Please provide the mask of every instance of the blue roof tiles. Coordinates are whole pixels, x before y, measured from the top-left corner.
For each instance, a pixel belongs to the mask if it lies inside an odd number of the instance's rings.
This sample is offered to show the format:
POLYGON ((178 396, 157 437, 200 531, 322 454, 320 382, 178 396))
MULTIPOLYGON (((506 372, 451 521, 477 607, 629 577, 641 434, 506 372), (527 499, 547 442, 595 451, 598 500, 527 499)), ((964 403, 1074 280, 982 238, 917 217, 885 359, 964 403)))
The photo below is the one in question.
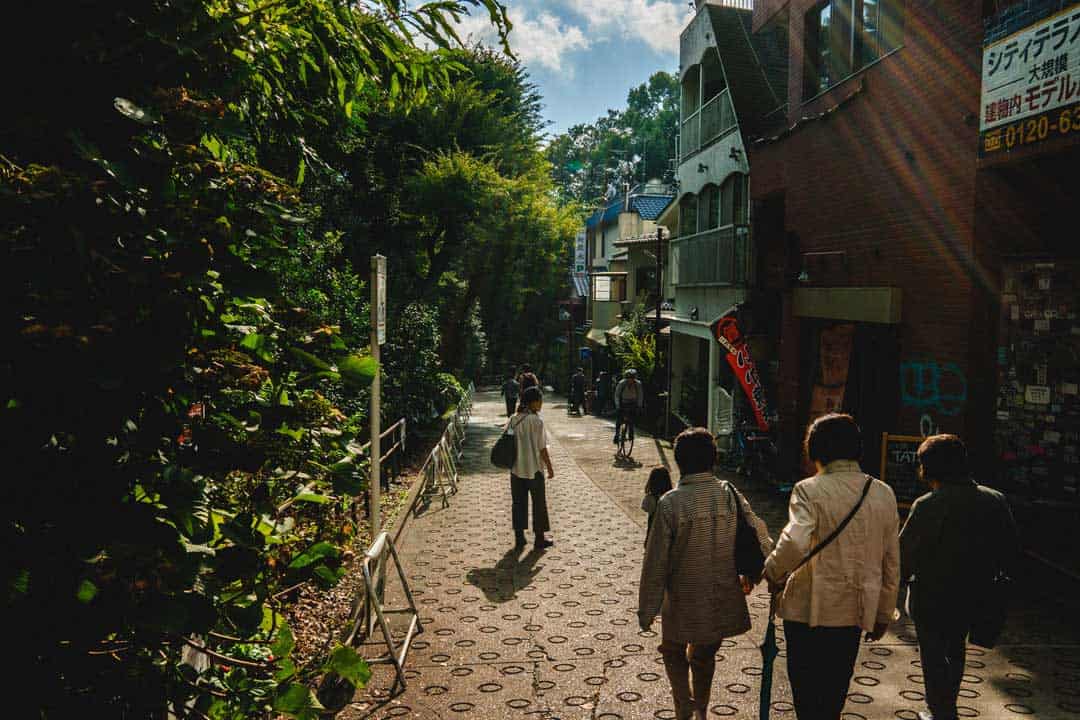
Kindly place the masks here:
MULTIPOLYGON (((638 213, 644 220, 656 220, 669 203, 674 199, 674 195, 653 195, 639 194, 630 196, 630 210, 638 213)), ((592 214, 586 221, 586 227, 591 228, 610 224, 617 221, 618 215, 622 212, 625 200, 620 197, 592 214)))

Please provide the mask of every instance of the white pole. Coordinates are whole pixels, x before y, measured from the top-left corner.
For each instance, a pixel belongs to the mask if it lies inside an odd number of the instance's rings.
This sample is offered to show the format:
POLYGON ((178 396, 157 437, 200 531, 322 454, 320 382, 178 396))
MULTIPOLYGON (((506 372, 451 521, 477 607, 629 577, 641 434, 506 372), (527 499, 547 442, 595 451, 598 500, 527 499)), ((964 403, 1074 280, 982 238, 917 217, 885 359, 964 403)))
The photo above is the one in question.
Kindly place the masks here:
POLYGON ((370 500, 369 504, 371 533, 373 539, 378 537, 381 527, 380 504, 381 483, 380 474, 381 450, 381 370, 377 369, 381 361, 381 344, 385 342, 386 282, 386 257, 379 255, 371 257, 371 338, 370 343, 372 356, 377 366, 371 389, 370 404, 370 461, 369 486, 370 500))

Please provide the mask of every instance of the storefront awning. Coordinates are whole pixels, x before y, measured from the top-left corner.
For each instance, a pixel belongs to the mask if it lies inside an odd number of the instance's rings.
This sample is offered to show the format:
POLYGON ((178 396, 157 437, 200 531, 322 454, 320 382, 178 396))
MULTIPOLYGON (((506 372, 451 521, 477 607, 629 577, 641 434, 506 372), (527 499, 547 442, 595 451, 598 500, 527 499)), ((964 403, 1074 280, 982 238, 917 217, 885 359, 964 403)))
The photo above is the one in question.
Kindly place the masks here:
POLYGON ((575 274, 572 279, 575 291, 578 297, 588 297, 589 291, 589 282, 587 277, 583 275, 579 275, 575 274))

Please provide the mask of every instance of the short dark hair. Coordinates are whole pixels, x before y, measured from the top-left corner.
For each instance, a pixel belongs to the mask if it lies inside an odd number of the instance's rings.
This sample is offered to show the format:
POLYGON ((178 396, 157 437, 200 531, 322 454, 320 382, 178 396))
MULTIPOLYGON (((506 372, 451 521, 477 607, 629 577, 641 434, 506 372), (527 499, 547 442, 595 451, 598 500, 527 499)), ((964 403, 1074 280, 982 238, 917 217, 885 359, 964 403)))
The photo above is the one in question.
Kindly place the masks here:
POLYGON ((716 446, 715 441, 710 431, 703 427, 693 427, 685 430, 676 437, 674 445, 674 455, 681 474, 691 474, 711 471, 715 460, 716 452, 716 446))
POLYGON ((804 441, 804 451, 809 459, 826 465, 837 460, 860 460, 862 453, 862 441, 860 428, 853 417, 847 414, 829 413, 814 420, 807 429, 804 441))
POLYGON ((924 477, 944 483, 956 482, 968 478, 969 474, 966 446, 958 436, 950 434, 938 434, 926 438, 919 447, 916 454, 917 459, 923 470, 924 477))
POLYGON ((533 402, 543 400, 543 394, 541 390, 538 386, 534 385, 525 389, 522 394, 521 399, 522 405, 526 407, 533 402))

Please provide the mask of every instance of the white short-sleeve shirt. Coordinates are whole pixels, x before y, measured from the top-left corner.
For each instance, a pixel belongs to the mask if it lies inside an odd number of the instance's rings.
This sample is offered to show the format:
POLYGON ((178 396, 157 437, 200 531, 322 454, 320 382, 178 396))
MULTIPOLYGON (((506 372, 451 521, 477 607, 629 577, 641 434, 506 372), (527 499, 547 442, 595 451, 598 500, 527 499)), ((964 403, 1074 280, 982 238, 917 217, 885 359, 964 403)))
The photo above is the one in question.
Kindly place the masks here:
POLYGON ((536 473, 542 471, 540 452, 548 447, 547 436, 543 421, 538 414, 527 411, 516 415, 511 419, 510 426, 515 437, 516 451, 516 458, 511 471, 514 476, 530 479, 534 477, 536 473))

